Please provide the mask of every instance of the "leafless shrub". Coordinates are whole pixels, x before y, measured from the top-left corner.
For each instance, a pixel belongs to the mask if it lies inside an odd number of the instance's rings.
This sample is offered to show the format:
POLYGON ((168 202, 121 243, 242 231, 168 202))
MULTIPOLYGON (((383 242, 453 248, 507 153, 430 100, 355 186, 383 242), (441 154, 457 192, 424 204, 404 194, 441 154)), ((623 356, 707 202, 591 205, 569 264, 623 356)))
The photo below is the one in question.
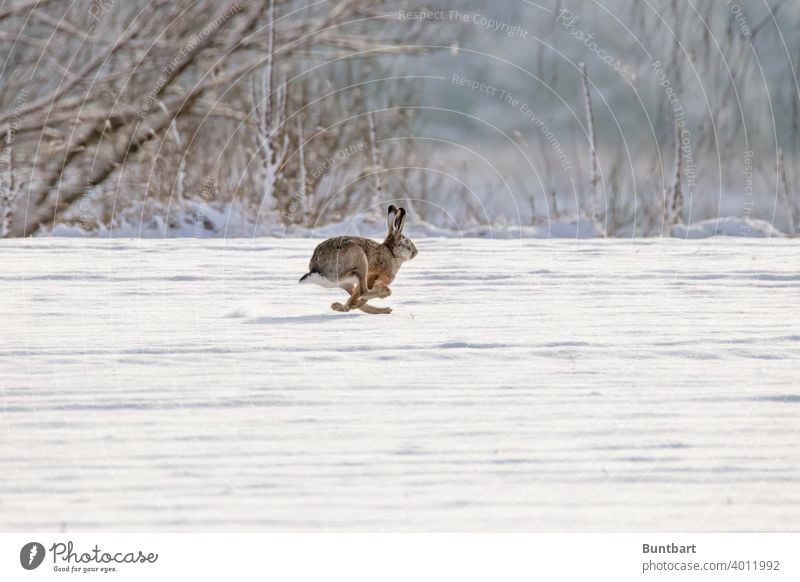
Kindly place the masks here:
MULTIPOLYGON (((348 121, 367 109, 367 89, 353 90, 359 79, 347 78, 348 60, 357 58, 362 64, 375 57, 405 50, 400 44, 393 44, 391 27, 382 27, 383 35, 370 34, 388 9, 378 0, 344 0, 323 6, 307 6, 296 0, 252 0, 248 2, 135 0, 110 4, 102 11, 86 11, 86 6, 53 2, 19 2, 0 11, 4 27, 20 29, 19 40, 0 34, 0 46, 8 49, 11 71, 0 88, 0 128, 20 119, 15 132, 16 173, 27 184, 14 199, 4 186, 3 207, 8 236, 25 236, 68 222, 85 228, 110 227, 122 216, 145 218, 164 212, 169 226, 180 226, 199 204, 240 204, 270 222, 302 222, 316 219, 308 202, 323 203, 319 198, 305 198, 303 212, 293 212, 298 192, 313 193, 331 168, 314 173, 305 169, 321 167, 345 144, 368 140, 364 122, 348 121), (207 199, 204 181, 214 176, 213 200, 207 199), (23 104, 14 103, 20 91, 29 91, 23 104), (13 208, 23 206, 29 211, 15 214, 13 208)), ((4 141, 9 130, 0 130, 4 141)))

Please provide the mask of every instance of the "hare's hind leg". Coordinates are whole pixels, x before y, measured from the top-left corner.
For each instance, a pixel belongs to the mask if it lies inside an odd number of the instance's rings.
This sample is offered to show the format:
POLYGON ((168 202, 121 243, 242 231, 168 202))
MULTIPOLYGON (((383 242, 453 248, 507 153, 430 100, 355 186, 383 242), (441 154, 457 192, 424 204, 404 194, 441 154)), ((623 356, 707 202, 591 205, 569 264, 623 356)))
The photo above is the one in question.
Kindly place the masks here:
POLYGON ((368 262, 366 254, 362 249, 358 248, 357 253, 354 260, 355 264, 353 269, 346 275, 357 279, 351 290, 345 284, 341 287, 352 294, 345 305, 335 302, 331 305, 332 309, 337 311, 346 312, 359 307, 359 303, 362 297, 367 294, 369 290, 367 284, 368 262))
POLYGON ((370 314, 388 314, 392 312, 391 308, 386 307, 380 308, 369 305, 367 301, 374 298, 383 298, 387 297, 391 294, 391 290, 387 287, 376 287, 364 294, 356 296, 354 302, 353 298, 359 290, 357 284, 354 288, 350 299, 346 305, 336 302, 331 305, 332 309, 342 312, 346 312, 352 309, 358 309, 370 314))
POLYGON ((360 296, 359 287, 357 284, 352 287, 352 291, 343 285, 342 288, 352 294, 345 305, 339 302, 335 302, 331 304, 331 308, 336 311, 347 312, 356 307, 356 304, 360 296))
POLYGON ((330 306, 334 311, 347 312, 353 309, 358 309, 370 314, 388 314, 392 311, 389 307, 382 308, 374 307, 367 304, 368 300, 376 298, 383 298, 387 297, 391 294, 391 290, 386 286, 375 285, 371 290, 368 286, 368 260, 366 254, 359 247, 355 262, 355 266, 347 275, 356 278, 356 282, 350 287, 348 284, 341 287, 351 294, 349 299, 346 304, 335 302, 330 306))
POLYGON ((389 307, 381 307, 381 308, 369 305, 369 304, 365 302, 360 304, 357 308, 366 313, 371 314, 390 314, 393 310, 389 307))

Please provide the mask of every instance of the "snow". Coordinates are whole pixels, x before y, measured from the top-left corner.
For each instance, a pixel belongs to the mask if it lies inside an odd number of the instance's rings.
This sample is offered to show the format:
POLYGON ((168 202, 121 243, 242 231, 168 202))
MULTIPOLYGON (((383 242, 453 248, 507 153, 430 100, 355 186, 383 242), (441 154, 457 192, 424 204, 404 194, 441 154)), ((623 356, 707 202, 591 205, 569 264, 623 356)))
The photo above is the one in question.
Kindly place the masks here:
MULTIPOLYGON (((52 236, 68 238, 84 238, 90 235, 102 238, 250 238, 254 236, 311 238, 335 236, 343 233, 381 238, 386 235, 386 222, 383 216, 376 218, 367 213, 343 221, 308 227, 299 225, 284 226, 268 222, 255 224, 247 217, 244 209, 236 205, 228 205, 222 212, 193 201, 185 201, 183 212, 174 212, 169 225, 159 215, 148 221, 131 222, 123 219, 111 229, 101 225, 96 230, 88 233, 76 225, 57 224, 53 229, 40 232, 39 236, 52 236)), ((426 222, 415 216, 412 223, 405 227, 409 236, 421 237, 515 239, 522 238, 558 238, 575 239, 598 238, 603 236, 603 229, 593 221, 584 217, 564 217, 556 219, 538 221, 533 225, 508 224, 480 225, 475 224, 457 225, 447 228, 426 222)))
MULTIPOLYGON (((268 222, 254 223, 247 213, 247 209, 232 203, 219 211, 194 200, 185 200, 180 211, 173 211, 168 223, 160 215, 146 221, 119 219, 112 229, 101 225, 89 234, 76 225, 57 224, 53 229, 40 232, 39 236, 54 236, 68 238, 85 238, 90 235, 105 238, 243 238, 264 237, 321 238, 343 234, 367 236, 381 238, 385 237, 386 223, 382 217, 377 218, 368 212, 343 221, 307 227, 299 225, 284 226, 268 222)), ((507 223, 487 224, 452 224, 446 227, 428 223, 414 215, 406 228, 409 236, 445 238, 518 239, 591 239, 604 237, 603 228, 591 219, 581 216, 562 216, 557 218, 538 220, 532 225, 507 223)), ((782 238, 787 236, 767 221, 746 217, 725 216, 684 225, 674 225, 669 232, 673 238, 692 239, 709 238, 715 236, 731 236, 749 238, 782 238)), ((624 230, 618 238, 632 238, 634 233, 624 230)))
POLYGON ((727 236, 761 238, 767 238, 784 237, 785 235, 777 229, 769 222, 760 219, 733 217, 721 217, 714 219, 705 220, 689 225, 676 225, 672 227, 671 234, 675 238, 693 239, 708 238, 714 236, 727 236))
MULTIPOLYGON (((416 219, 405 227, 405 233, 410 237, 505 239, 536 238, 541 239, 578 239, 597 238, 602 236, 602 229, 594 222, 585 218, 565 218, 563 219, 542 221, 534 225, 468 225, 450 229, 441 227, 416 219)), ((314 228, 299 228, 295 227, 285 230, 284 233, 294 237, 322 237, 335 236, 345 232, 352 235, 369 236, 375 238, 384 238, 386 229, 385 220, 375 221, 362 217, 341 223, 334 223, 314 228)))
POLYGON ((297 284, 319 239, 164 240, 42 238, 0 241, 0 403, 0 531, 100 530, 685 531, 798 531, 800 393, 797 249, 794 240, 544 240, 416 239, 419 256, 402 267, 389 298, 371 303, 395 308, 391 316, 332 312, 330 302, 344 300, 344 292, 297 284))

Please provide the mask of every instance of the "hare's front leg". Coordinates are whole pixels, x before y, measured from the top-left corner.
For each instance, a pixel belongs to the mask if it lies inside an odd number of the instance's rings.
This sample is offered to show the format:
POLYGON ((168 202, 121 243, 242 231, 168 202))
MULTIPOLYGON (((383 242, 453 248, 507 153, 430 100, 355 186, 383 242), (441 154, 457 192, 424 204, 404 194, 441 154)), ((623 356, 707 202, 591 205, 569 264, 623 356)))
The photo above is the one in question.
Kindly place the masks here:
POLYGON ((365 294, 361 295, 361 299, 368 300, 375 298, 385 298, 391 296, 391 290, 388 286, 376 285, 365 294))
POLYGON ((391 291, 388 286, 376 285, 366 293, 360 296, 353 306, 353 308, 357 308, 369 314, 388 314, 392 312, 391 308, 386 307, 382 308, 375 307, 368 304, 367 301, 374 298, 385 298, 391 295, 391 291))

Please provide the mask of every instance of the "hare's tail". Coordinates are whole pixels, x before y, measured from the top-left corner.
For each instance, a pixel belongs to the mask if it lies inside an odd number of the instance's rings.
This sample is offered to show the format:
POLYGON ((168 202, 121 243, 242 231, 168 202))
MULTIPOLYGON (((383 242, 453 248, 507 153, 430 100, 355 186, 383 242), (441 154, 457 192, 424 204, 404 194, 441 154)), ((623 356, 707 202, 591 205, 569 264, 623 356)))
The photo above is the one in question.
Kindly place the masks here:
POLYGON ((299 283, 309 282, 308 281, 309 277, 310 277, 315 274, 320 274, 318 273, 320 272, 315 269, 313 269, 307 273, 300 278, 298 282, 299 283))

